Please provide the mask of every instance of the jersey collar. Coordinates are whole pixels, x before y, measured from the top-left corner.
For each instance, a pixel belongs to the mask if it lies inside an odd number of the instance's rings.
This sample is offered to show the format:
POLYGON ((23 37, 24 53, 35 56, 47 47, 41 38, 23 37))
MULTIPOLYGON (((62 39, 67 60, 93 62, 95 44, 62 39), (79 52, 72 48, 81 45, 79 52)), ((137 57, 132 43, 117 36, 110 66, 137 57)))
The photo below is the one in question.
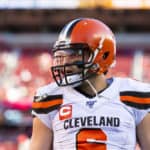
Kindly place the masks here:
POLYGON ((117 85, 117 82, 116 78, 111 78, 109 79, 108 80, 108 81, 111 80, 111 82, 107 88, 100 92, 98 94, 99 97, 106 97, 108 99, 112 99, 117 96, 118 90, 118 86, 120 85, 117 85))
MULTIPOLYGON (((113 78, 108 78, 110 79, 107 79, 108 86, 104 89, 98 92, 98 97, 106 97, 108 99, 112 99, 112 97, 116 95, 117 94, 115 94, 117 90, 116 89, 117 85, 116 87, 115 83, 116 85, 115 80, 117 79, 113 78)), ((95 96, 92 96, 87 94, 83 92, 77 88, 75 88, 76 91, 88 98, 95 98, 95 96)))

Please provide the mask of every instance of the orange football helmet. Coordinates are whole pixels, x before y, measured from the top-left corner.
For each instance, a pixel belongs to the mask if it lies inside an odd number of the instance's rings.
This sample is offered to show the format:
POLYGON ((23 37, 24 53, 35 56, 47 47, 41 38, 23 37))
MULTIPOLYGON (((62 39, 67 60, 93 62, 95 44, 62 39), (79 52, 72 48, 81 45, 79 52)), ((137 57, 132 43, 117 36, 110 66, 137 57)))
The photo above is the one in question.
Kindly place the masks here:
MULTIPOLYGON (((114 35, 108 26, 101 21, 96 19, 88 18, 80 18, 72 21, 67 24, 61 31, 57 41, 55 43, 53 50, 54 54, 57 51, 62 50, 67 51, 68 49, 72 49, 73 51, 77 51, 82 50, 83 60, 79 62, 76 62, 72 65, 76 65, 83 69, 80 73, 80 79, 74 81, 70 81, 66 78, 73 75, 74 74, 67 74, 65 67, 67 67, 71 65, 71 64, 67 63, 68 64, 62 66, 60 65, 56 66, 52 66, 52 68, 51 68, 53 76, 55 80, 59 86, 70 85, 84 80, 88 78, 90 73, 91 74, 95 73, 99 74, 106 73, 111 66, 115 63, 116 49, 116 43, 114 35), (86 52, 90 52, 90 56, 88 60, 89 61, 85 61, 84 56, 86 52), (65 83, 63 83, 61 77, 62 79, 60 68, 62 68, 63 66, 63 70, 64 74, 63 78, 65 78, 65 83)), ((79 72, 76 73, 79 74, 79 72)))

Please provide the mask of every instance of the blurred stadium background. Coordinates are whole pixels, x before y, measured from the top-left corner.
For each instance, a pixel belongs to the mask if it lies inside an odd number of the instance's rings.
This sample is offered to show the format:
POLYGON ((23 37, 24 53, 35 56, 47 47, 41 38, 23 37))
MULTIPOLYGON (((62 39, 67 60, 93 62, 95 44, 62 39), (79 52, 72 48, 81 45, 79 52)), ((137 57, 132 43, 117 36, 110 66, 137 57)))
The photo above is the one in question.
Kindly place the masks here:
POLYGON ((117 76, 128 76, 146 82, 150 82, 150 18, 150 0, 0 0, 0 150, 27 150, 27 147, 31 134, 32 127, 31 106, 33 96, 37 88, 52 81, 50 70, 51 60, 51 49, 53 44, 56 39, 59 32, 64 25, 69 21, 78 17, 93 17, 101 20, 111 27, 116 36, 117 42, 117 62, 116 67, 109 72, 109 77, 112 73, 117 76))

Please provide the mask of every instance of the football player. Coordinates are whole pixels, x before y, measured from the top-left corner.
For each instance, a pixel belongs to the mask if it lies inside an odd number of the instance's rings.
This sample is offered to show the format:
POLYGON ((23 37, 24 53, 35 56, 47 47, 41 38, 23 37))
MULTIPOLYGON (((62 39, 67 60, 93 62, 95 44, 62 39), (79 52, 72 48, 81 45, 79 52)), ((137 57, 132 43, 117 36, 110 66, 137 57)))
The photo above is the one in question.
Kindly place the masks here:
POLYGON ((62 30, 53 48, 53 64, 51 68, 53 76, 55 82, 46 85, 38 89, 33 102, 32 109, 32 113, 34 117, 33 122, 33 129, 30 147, 30 150, 112 150, 135 150, 137 140, 143 150, 150 150, 150 85, 128 78, 124 78, 114 77, 107 79, 106 76, 108 70, 115 65, 116 55, 116 43, 114 35, 108 26, 99 20, 91 18, 79 18, 68 23, 62 30))

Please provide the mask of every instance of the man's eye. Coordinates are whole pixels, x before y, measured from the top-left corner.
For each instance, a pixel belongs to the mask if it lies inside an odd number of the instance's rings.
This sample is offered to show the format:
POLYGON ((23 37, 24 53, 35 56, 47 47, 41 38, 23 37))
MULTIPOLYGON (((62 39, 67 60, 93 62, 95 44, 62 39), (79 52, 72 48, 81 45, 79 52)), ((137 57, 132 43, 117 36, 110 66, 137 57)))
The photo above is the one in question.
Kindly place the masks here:
POLYGON ((59 59, 67 57, 68 56, 53 56, 54 59, 59 59))

